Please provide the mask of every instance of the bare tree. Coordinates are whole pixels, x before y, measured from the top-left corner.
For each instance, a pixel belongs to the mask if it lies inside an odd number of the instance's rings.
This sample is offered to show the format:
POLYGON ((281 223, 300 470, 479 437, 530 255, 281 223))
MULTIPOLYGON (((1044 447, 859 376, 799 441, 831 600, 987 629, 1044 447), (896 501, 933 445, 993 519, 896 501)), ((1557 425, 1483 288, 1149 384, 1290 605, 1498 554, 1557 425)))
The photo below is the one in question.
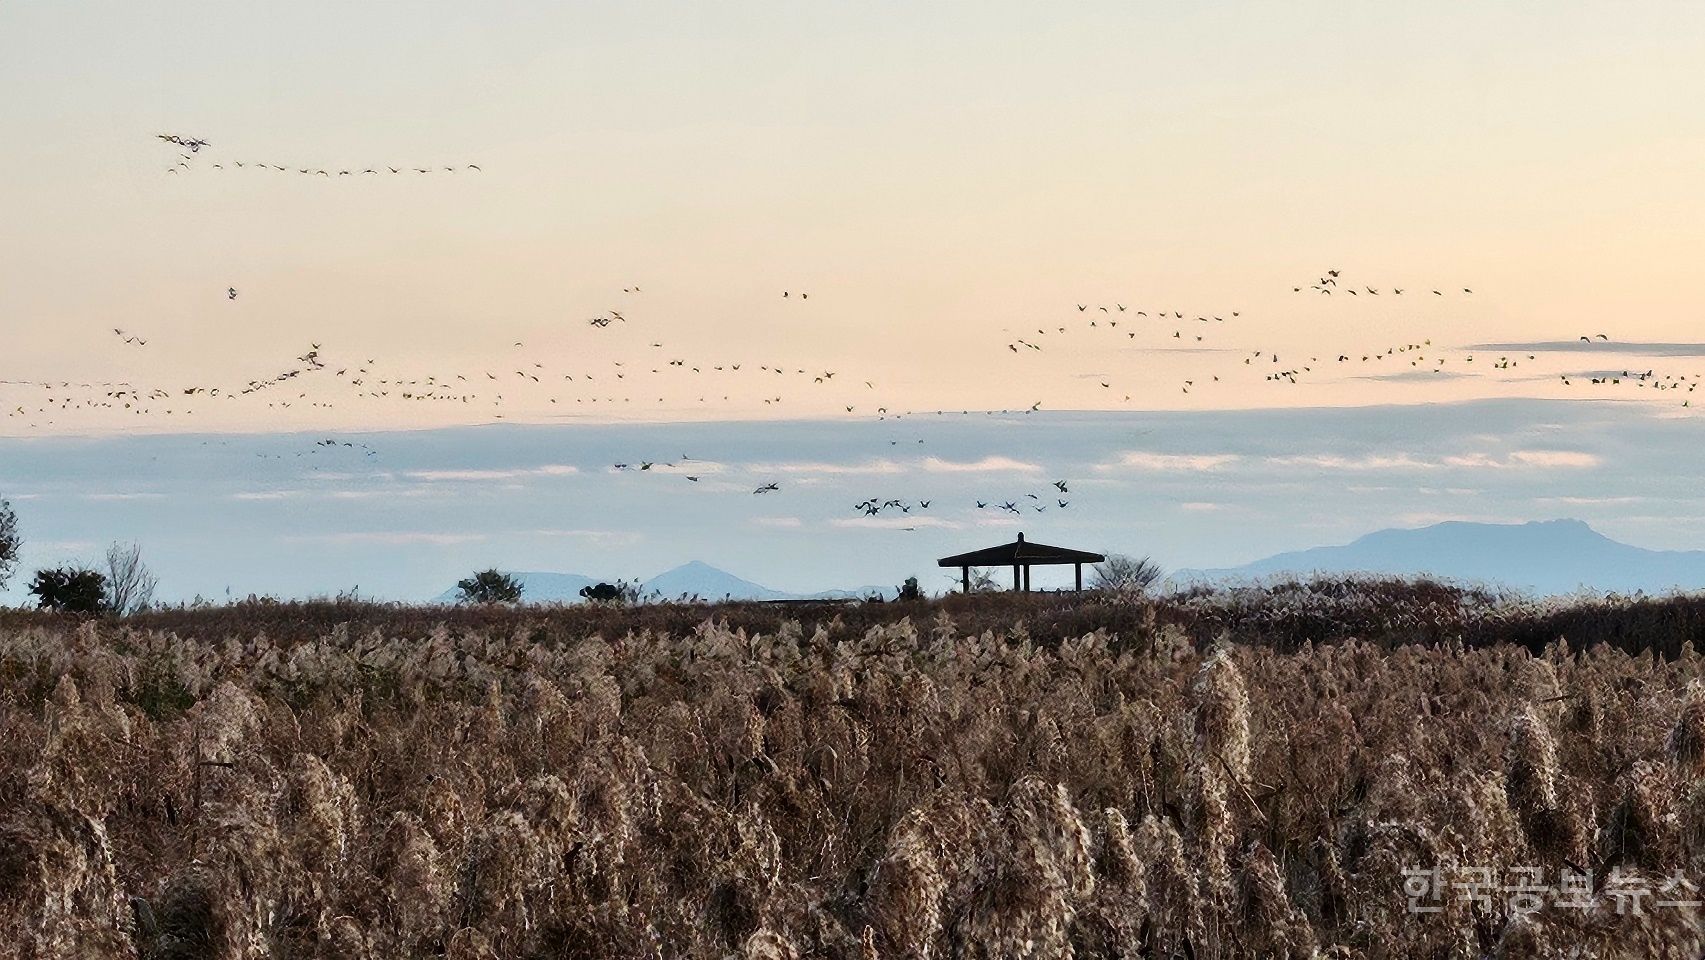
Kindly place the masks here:
POLYGON ((6 586, 19 561, 22 543, 16 516, 7 500, 0 499, 0 590, 6 586))
POLYGON ((153 603, 158 582, 143 562, 139 545, 134 544, 126 545, 114 542, 108 549, 106 556, 106 606, 114 615, 125 616, 145 610, 153 603))
POLYGON ((1146 557, 1138 558, 1117 554, 1108 554, 1106 560, 1094 566, 1090 586, 1095 591, 1132 595, 1143 595, 1158 582, 1163 574, 1161 568, 1146 557))

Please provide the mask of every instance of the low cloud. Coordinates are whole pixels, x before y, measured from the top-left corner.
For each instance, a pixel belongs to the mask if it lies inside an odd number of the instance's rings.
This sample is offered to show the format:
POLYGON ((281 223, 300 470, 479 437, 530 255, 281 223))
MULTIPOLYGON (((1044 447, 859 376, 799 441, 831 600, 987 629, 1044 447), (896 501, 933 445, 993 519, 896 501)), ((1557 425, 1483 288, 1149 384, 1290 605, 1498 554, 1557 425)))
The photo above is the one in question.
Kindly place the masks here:
POLYGON ((856 463, 796 462, 766 463, 749 464, 746 469, 755 474, 796 474, 865 475, 890 475, 905 472, 899 464, 885 459, 856 463))
POLYGON ((1596 455, 1587 452, 1535 449, 1514 451, 1506 454, 1473 453, 1448 455, 1435 459, 1423 459, 1408 453, 1374 454, 1352 457, 1333 454, 1297 455, 1267 458, 1265 463, 1283 467, 1303 467, 1322 470, 1353 471, 1462 469, 1578 469, 1598 466, 1603 460, 1596 455))
POLYGON ((360 473, 336 471, 313 471, 302 474, 302 478, 320 481, 345 481, 368 480, 388 481, 395 479, 395 474, 388 471, 379 471, 360 473))
POLYGON ((1128 451, 1111 463, 1096 465, 1095 470, 1107 471, 1123 469, 1162 472, 1209 472, 1221 470, 1241 460, 1241 456, 1236 454, 1169 454, 1138 451, 1128 451))
POLYGON ((1386 382, 1421 382, 1450 380, 1468 378, 1469 374, 1460 373, 1434 368, 1429 370, 1411 370, 1397 373, 1359 376, 1352 379, 1386 382))
POLYGON ((1446 457, 1443 461, 1444 465, 1454 467, 1501 469, 1518 468, 1589 468, 1598 466, 1603 460, 1597 455, 1576 451, 1542 450, 1519 450, 1500 457, 1486 454, 1472 454, 1446 457))
POLYGON ((1439 464, 1418 459, 1407 453, 1398 454, 1372 455, 1353 457, 1331 454, 1296 455, 1266 458, 1269 464, 1288 467, 1295 466, 1326 470, 1357 471, 1400 469, 1435 469, 1439 464))
POLYGON ((1705 356, 1705 343, 1696 342, 1604 341, 1595 339, 1589 343, 1580 340, 1568 341, 1542 341, 1472 344, 1463 349, 1480 351, 1521 352, 1531 353, 1564 351, 1581 352, 1616 353, 1671 357, 1686 357, 1705 356))
POLYGON ((1032 473, 1041 471, 1041 465, 1021 461, 1003 456, 988 456, 978 460, 965 462, 945 460, 932 456, 925 459, 922 465, 926 471, 939 473, 1032 473))
POLYGON ((714 461, 689 460, 670 463, 659 463, 654 465, 653 470, 662 472, 682 474, 696 476, 704 476, 720 474, 727 470, 726 464, 714 461))
POLYGON ((552 464, 538 467, 495 470, 465 469, 406 471, 403 476, 410 479, 429 482, 442 481, 470 481, 511 480, 533 477, 566 476, 578 474, 578 468, 570 465, 552 464))

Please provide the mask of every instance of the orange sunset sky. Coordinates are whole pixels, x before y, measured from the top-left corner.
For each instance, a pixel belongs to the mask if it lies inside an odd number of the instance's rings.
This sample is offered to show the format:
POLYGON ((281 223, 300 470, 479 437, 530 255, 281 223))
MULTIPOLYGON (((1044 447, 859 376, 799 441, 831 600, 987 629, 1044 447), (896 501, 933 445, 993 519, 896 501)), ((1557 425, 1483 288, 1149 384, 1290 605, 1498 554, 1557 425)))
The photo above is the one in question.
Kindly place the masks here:
POLYGON ((1698 255, 1705 237, 1705 121, 1691 104, 1705 79, 1705 9, 1686 4, 1447 4, 1408 9, 1345 3, 1071 4, 258 4, 69 2, 0 7, 0 72, 8 134, 0 150, 0 291, 2 432, 13 437, 91 432, 415 427, 492 420, 855 417, 933 409, 1197 409, 1400 403, 1514 396, 1648 401, 1690 416, 1683 394, 1582 382, 1594 372, 1637 368, 1681 380, 1698 372, 1698 255), (267 395, 211 398, 182 390, 237 387, 287 369, 316 342, 327 369, 267 395), (122 383, 172 396, 87 409, 85 384, 122 383), (404 402, 402 385, 430 377, 453 399, 404 402), (186 162, 161 132, 210 141, 186 162), (1311 290, 1330 268, 1357 297, 1311 290))

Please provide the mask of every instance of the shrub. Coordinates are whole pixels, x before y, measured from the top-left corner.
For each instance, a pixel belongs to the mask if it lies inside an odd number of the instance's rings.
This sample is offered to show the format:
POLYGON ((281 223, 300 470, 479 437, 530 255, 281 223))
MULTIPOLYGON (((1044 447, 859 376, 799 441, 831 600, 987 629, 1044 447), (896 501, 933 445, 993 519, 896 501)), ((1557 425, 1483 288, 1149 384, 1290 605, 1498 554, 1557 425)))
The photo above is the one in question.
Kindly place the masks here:
POLYGON ((93 615, 107 610, 107 578, 98 571, 79 567, 38 570, 28 591, 37 598, 39 607, 50 610, 93 615))
POLYGON ((614 583, 602 582, 581 588, 579 595, 590 602, 619 605, 639 603, 641 596, 639 584, 623 580, 619 580, 614 583))
POLYGON ((1119 554, 1108 554, 1106 560, 1094 566, 1090 583, 1091 589, 1099 592, 1138 595, 1146 594, 1160 579, 1163 573, 1159 566, 1146 557, 1141 559, 1119 554))
MULTIPOLYGON (((1003 589, 1001 585, 990 570, 986 568, 971 568, 968 573, 969 589, 962 592, 977 594, 983 594, 999 592, 1003 589)), ((953 584, 953 591, 961 591, 964 584, 960 576, 946 573, 945 578, 953 584)))
POLYGON ((493 568, 479 572, 458 582, 457 587, 459 602, 482 605, 519 603, 523 594, 523 587, 516 578, 493 568))

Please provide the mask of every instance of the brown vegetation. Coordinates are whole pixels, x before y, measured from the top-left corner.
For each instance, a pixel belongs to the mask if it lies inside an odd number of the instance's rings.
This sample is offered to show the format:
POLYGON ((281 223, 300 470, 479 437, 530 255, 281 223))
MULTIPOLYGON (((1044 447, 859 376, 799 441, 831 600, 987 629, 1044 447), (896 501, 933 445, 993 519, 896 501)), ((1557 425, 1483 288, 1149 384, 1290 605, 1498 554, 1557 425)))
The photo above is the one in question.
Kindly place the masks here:
POLYGON ((1409 912, 1406 869, 1540 867, 1551 884, 1565 867, 1649 883, 1705 870, 1705 695, 1698 656, 1684 638, 1660 656, 1611 641, 1578 649, 1526 641, 1548 618, 1689 622, 1634 602, 1519 612, 1497 598, 1432 587, 1359 593, 1319 584, 1138 603, 971 597, 927 605, 526 610, 423 610, 347 604, 245 606, 89 622, 14 613, 0 623, 0 957, 342 957, 835 958, 1698 956, 1705 940, 1698 909, 1655 907, 1633 914, 1602 890, 1585 905, 1519 913, 1499 891, 1480 904, 1445 889, 1439 913, 1409 912))

